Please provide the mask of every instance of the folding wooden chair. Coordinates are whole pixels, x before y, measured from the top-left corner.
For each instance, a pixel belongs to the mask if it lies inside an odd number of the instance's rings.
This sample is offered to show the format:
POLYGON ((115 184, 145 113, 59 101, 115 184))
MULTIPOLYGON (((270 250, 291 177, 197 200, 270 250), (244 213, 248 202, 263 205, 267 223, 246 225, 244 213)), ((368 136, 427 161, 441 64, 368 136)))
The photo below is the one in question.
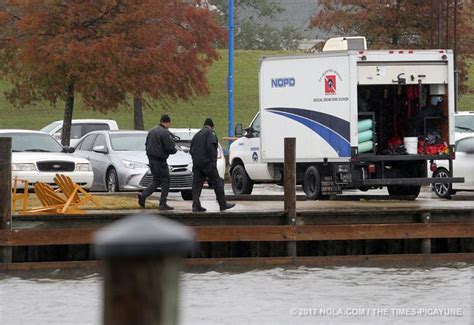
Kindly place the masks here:
POLYGON ((63 174, 56 174, 54 180, 60 190, 64 195, 67 201, 66 204, 73 204, 76 208, 84 205, 87 201, 91 201, 93 203, 97 206, 101 206, 94 198, 90 193, 85 190, 80 186, 72 181, 70 177, 63 174))
POLYGON ((25 212, 29 214, 34 213, 54 213, 67 214, 65 213, 74 214, 81 214, 85 213, 84 211, 76 208, 76 207, 61 196, 56 193, 53 188, 49 185, 41 182, 37 182, 34 187, 36 195, 44 207, 39 208, 34 208, 25 212))
POLYGON ((16 211, 16 207, 17 201, 22 201, 22 208, 21 212, 25 213, 28 209, 29 189, 29 184, 28 180, 24 179, 19 179, 15 176, 13 181, 12 194, 12 211, 16 211), (22 183, 21 182, 23 183, 23 193, 18 193, 18 183, 22 183))

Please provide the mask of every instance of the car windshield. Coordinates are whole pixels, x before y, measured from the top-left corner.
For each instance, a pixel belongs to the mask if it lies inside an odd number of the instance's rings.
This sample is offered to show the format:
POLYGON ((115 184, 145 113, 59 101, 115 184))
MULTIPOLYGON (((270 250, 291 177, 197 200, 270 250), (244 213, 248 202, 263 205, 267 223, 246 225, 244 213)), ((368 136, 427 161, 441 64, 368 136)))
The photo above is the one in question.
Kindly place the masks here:
POLYGON ((179 137, 181 142, 190 142, 196 133, 196 132, 190 130, 182 131, 175 131, 171 130, 172 134, 178 137, 179 137))
POLYGON ((145 144, 147 133, 134 134, 130 134, 118 133, 116 134, 110 134, 111 146, 114 151, 145 151, 145 144))
POLYGON ((12 151, 15 152, 62 152, 63 148, 53 137, 48 134, 34 133, 1 133, 2 137, 12 137, 12 151))
POLYGON ((474 132, 474 114, 472 115, 459 115, 455 117, 455 128, 457 132, 474 132))
POLYGON ((54 122, 42 128, 40 131, 47 133, 49 133, 61 123, 62 122, 54 122))

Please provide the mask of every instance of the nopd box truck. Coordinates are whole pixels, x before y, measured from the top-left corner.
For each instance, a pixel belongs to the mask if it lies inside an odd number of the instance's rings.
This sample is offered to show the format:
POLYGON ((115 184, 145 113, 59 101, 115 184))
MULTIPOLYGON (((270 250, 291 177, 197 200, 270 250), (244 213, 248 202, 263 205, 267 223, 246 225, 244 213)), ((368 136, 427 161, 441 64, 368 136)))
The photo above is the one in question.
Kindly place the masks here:
MULTIPOLYGON (((296 138, 297 184, 301 184, 308 198, 315 199, 342 192, 345 188, 366 190, 387 187, 390 195, 418 197, 421 185, 437 182, 427 176, 430 160, 448 160, 451 171, 454 154, 454 115, 455 95, 452 50, 383 50, 369 51, 365 49, 365 39, 359 37, 331 40, 330 51, 304 55, 266 57, 261 60, 259 76, 259 95, 260 109, 243 136, 231 144, 229 157, 231 166, 232 186, 235 194, 250 194, 254 184, 268 182, 281 183, 283 178, 284 138, 296 138), (342 44, 345 48, 341 51, 334 44, 342 44)), ((443 183, 458 182, 463 180, 449 177, 443 179, 443 183)), ((239 124, 236 129, 236 135, 242 130, 239 124)))

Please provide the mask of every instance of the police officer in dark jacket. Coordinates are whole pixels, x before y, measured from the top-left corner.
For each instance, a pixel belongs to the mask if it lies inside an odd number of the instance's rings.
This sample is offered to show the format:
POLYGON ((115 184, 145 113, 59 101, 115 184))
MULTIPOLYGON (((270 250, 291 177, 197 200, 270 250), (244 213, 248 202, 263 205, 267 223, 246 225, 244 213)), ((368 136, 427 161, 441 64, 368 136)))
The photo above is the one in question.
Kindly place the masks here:
POLYGON ((193 160, 193 184, 192 188, 193 200, 192 212, 204 212, 207 210, 201 206, 200 200, 200 196, 204 182, 205 182, 207 178, 209 184, 213 186, 216 197, 220 207, 220 212, 231 208, 235 206, 235 204, 227 203, 225 198, 223 182, 218 173, 217 166, 217 156, 218 142, 217 137, 214 131, 214 125, 212 119, 207 118, 204 123, 204 127, 194 136, 191 142, 190 152, 193 160))
POLYGON ((146 198, 156 191, 157 187, 161 185, 161 193, 159 210, 173 210, 173 207, 168 206, 166 202, 170 185, 170 179, 169 168, 167 162, 169 155, 177 152, 176 146, 171 133, 168 129, 171 124, 171 118, 167 115, 163 115, 160 120, 160 124, 148 132, 147 138, 145 143, 147 156, 148 156, 150 169, 153 179, 147 188, 140 194, 138 194, 138 202, 141 207, 145 207, 145 202, 146 198))

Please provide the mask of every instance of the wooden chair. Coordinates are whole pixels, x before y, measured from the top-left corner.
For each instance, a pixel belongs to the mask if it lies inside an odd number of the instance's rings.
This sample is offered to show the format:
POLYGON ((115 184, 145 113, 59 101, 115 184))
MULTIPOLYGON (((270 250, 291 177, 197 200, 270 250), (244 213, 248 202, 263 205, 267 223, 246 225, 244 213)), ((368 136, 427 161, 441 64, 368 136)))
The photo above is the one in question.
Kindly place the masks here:
POLYGON ((12 211, 16 211, 16 207, 17 201, 22 201, 22 207, 21 212, 25 213, 28 209, 29 189, 29 184, 28 180, 24 179, 19 179, 15 176, 13 181, 12 194, 12 211), (18 193, 18 183, 22 183, 21 182, 23 183, 23 193, 18 193))
POLYGON ((85 190, 80 186, 72 181, 70 177, 63 174, 56 174, 54 180, 60 190, 64 195, 67 201, 67 205, 73 204, 76 208, 81 206, 85 204, 86 202, 90 201, 97 206, 101 206, 94 198, 90 193, 85 190))
POLYGON ((83 214, 86 212, 80 209, 77 209, 75 205, 67 202, 67 201, 63 196, 58 194, 50 185, 42 182, 37 182, 34 187, 36 195, 40 201, 42 203, 43 207, 36 208, 26 211, 26 214, 48 213, 69 214, 83 214))

